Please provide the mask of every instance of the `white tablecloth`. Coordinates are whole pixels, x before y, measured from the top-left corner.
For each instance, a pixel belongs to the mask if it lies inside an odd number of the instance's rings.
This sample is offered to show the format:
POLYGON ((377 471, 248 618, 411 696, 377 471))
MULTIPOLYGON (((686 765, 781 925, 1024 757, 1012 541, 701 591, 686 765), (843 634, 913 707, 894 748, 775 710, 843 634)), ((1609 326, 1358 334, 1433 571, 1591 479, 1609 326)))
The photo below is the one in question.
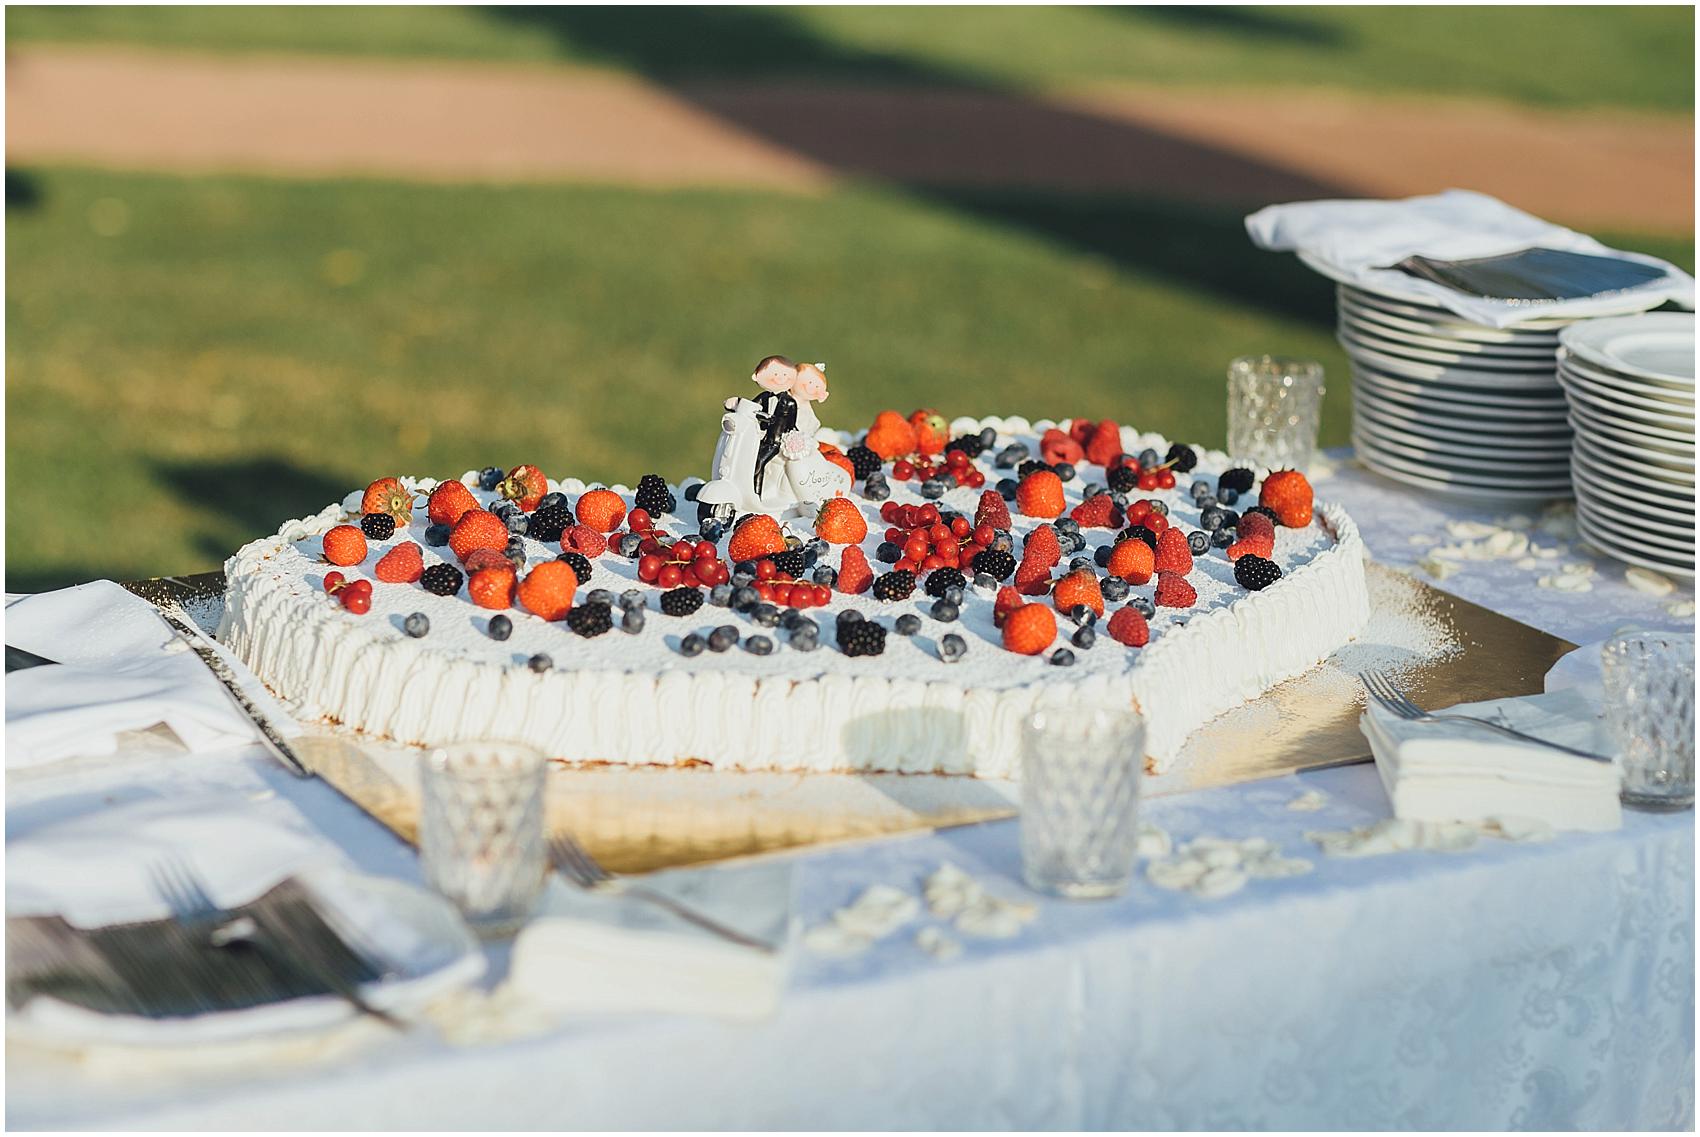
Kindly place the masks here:
MULTIPOLYGON (((461 1050, 420 1033, 315 1068, 136 1083, 10 1057, 6 1120, 14 1128, 1265 1128, 1692 1128, 1694 1116, 1693 815, 1629 814, 1622 832, 1527 845, 1488 841, 1469 852, 1322 859, 1302 833, 1368 824, 1388 812, 1374 769, 1361 766, 1150 801, 1146 815, 1181 840, 1200 835, 1271 837, 1289 855, 1317 857, 1313 875, 1261 882, 1216 901, 1141 885, 1117 902, 1042 904, 1038 918, 1013 941, 968 940, 961 959, 940 964, 902 933, 847 961, 802 954, 777 1017, 744 1026, 669 1015, 582 1021, 524 1040, 461 1050), (1308 788, 1327 795, 1321 812, 1292 812, 1287 804, 1308 788)), ((109 793, 137 781, 272 789, 369 870, 417 879, 412 853, 322 784, 299 782, 250 753, 184 757, 121 773, 106 764, 67 772, 77 789, 34 779, 8 786, 8 816, 52 810, 65 793, 109 793)), ((876 881, 913 888, 942 861, 954 861, 1008 895, 1021 895, 1015 823, 1000 823, 802 857, 798 896, 805 921, 818 921, 876 881)), ((1691 628, 1604 563, 1592 593, 1552 594, 1506 564, 1472 565, 1442 586, 1579 642, 1632 622, 1691 628)), ((1348 503, 1383 561, 1417 556, 1405 536, 1432 517, 1499 516, 1418 499, 1374 477, 1343 468, 1324 492, 1348 503)))

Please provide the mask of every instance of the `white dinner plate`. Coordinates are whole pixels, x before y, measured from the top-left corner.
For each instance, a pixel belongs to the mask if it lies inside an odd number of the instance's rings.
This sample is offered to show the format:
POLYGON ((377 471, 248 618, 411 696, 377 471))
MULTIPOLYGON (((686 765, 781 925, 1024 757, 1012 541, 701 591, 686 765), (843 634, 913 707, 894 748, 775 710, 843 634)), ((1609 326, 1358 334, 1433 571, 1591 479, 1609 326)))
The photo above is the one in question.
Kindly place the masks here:
POLYGON ((1392 354, 1343 332, 1337 336, 1346 354, 1356 362, 1369 365, 1380 371, 1415 379, 1446 383, 1471 388, 1493 390, 1527 390, 1538 391, 1556 387, 1555 364, 1541 369, 1504 370, 1456 366, 1448 363, 1428 362, 1392 354))
POLYGON ((1593 472, 1619 484, 1692 498, 1695 490, 1695 480, 1693 476, 1625 460, 1620 456, 1601 449, 1585 436, 1578 436, 1573 447, 1572 462, 1584 464, 1593 472))
POLYGON ((1407 403, 1417 399, 1417 404, 1442 403, 1478 408, 1484 413, 1511 418, 1542 418, 1561 417, 1568 405, 1563 395, 1563 389, 1555 386, 1551 392, 1480 391, 1442 383, 1420 381, 1383 373, 1360 365, 1354 369, 1354 379, 1378 391, 1404 397, 1407 403))
POLYGON ((1390 400, 1372 397, 1354 398, 1354 411, 1380 425, 1432 438, 1453 437, 1468 441, 1472 446, 1486 446, 1517 451, 1568 450, 1573 436, 1567 421, 1560 420, 1552 430, 1529 430, 1529 422, 1514 420, 1478 419, 1432 408, 1415 408, 1390 400))
POLYGON ((1630 445, 1644 446, 1654 453, 1672 455, 1679 458, 1693 456, 1695 451, 1694 434, 1662 428, 1656 428, 1633 423, 1608 413, 1603 413, 1581 399, 1572 402, 1570 412, 1573 428, 1597 436, 1608 436, 1630 445))
POLYGON ((1621 421, 1638 429, 1658 428, 1658 432, 1671 434, 1680 438, 1692 439, 1695 434, 1695 414, 1691 411, 1685 412, 1666 404, 1636 399, 1597 385, 1590 385, 1562 372, 1560 377, 1572 407, 1584 403, 1600 416, 1621 421))
POLYGON ((1457 319, 1425 319, 1402 315, 1354 298, 1343 290, 1336 297, 1340 311, 1351 313, 1354 318, 1374 323, 1379 326, 1456 343, 1476 342, 1488 346, 1547 351, 1557 347, 1557 331, 1532 331, 1493 327, 1462 322, 1457 319))
MULTIPOLYGON (((1453 310, 1434 305, 1423 304, 1403 298, 1366 290, 1354 285, 1340 285, 1354 301, 1409 318, 1435 322, 1453 322, 1475 327, 1453 310)), ((1576 322, 1570 318, 1532 317, 1508 327, 1508 331, 1555 331, 1576 322)))
POLYGON ((1571 472, 1578 498, 1588 496, 1608 509, 1621 509, 1658 522, 1692 531, 1695 526, 1693 501, 1678 495, 1665 496, 1637 488, 1611 484, 1582 464, 1573 462, 1571 472))
POLYGON ((1670 576, 1691 579, 1695 576, 1693 561, 1664 560, 1656 558, 1611 538, 1600 535, 1587 520, 1578 515, 1578 528, 1586 541, 1605 555, 1628 565, 1645 568, 1670 576))
POLYGON ((1342 307, 1338 322, 1358 335, 1410 347, 1441 352, 1451 357, 1493 360, 1506 364, 1526 365, 1532 362, 1541 364, 1554 358, 1557 348, 1556 340, 1544 345, 1518 345, 1492 344, 1459 339, 1450 339, 1433 333, 1422 333, 1391 327, 1364 317, 1351 309, 1342 307))
POLYGON ((1484 473, 1503 473, 1514 476, 1540 469, 1549 469, 1557 473, 1567 473, 1570 450, 1569 444, 1542 451, 1519 451, 1512 457, 1491 445, 1441 436, 1424 436, 1384 425, 1367 416, 1355 420, 1354 427, 1396 452, 1409 454, 1440 466, 1455 468, 1463 472, 1478 470, 1484 473))
POLYGON ((1687 457, 1653 449, 1637 441, 1626 441, 1612 433, 1591 429, 1588 423, 1575 417, 1573 410, 1572 424, 1578 435, 1590 448, 1623 461, 1637 462, 1651 469, 1671 472, 1674 476, 1693 478, 1695 465, 1691 452, 1687 457))
POLYGON ((1635 377, 1603 371, 1572 354, 1560 351, 1558 370, 1566 372, 1580 382, 1655 405, 1661 409, 1674 410, 1680 413, 1692 413, 1696 404, 1694 390, 1649 383, 1635 377))
POLYGON ((1695 337, 1693 313, 1671 312, 1651 312, 1638 315, 1585 321, 1566 329, 1560 338, 1562 344, 1570 351, 1601 368, 1664 385, 1695 387, 1695 337))
POLYGON ((1466 351, 1444 341, 1422 342, 1425 338, 1383 329, 1342 316, 1337 322, 1337 333, 1354 344, 1395 357, 1421 362, 1430 362, 1458 368, 1521 372, 1543 371, 1556 366, 1556 351, 1510 353, 1493 350, 1466 351))
POLYGON ((1567 497, 1571 495, 1571 484, 1567 467, 1559 474, 1542 473, 1537 479, 1505 475, 1469 473, 1443 468, 1420 462, 1387 447, 1354 426, 1352 441, 1359 454, 1373 460, 1373 464, 1382 465, 1445 488, 1463 488, 1482 492, 1495 491, 1501 495, 1567 497))
POLYGON ((1639 522, 1624 514, 1600 509, 1592 502, 1584 505, 1579 501, 1577 511, 1579 521, 1586 521, 1591 529, 1623 545, 1655 557, 1668 557, 1679 563, 1693 564, 1695 545, 1691 534, 1678 535, 1655 525, 1639 522))

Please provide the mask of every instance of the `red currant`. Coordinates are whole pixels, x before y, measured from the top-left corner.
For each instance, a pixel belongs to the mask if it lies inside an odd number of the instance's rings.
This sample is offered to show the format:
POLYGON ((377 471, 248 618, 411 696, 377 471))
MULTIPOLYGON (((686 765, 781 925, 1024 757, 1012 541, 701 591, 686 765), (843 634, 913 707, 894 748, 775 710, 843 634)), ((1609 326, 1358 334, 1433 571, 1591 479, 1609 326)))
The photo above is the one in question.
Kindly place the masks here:
POLYGON ((1138 489, 1149 491, 1158 488, 1158 482, 1157 477, 1154 473, 1144 472, 1138 476, 1138 489))
POLYGON ((659 571, 656 580, 656 584, 663 589, 671 589, 679 586, 683 580, 683 573, 680 567, 674 564, 664 564, 659 571))
POLYGON ((928 551, 928 543, 925 535, 915 534, 908 537, 903 546, 904 556, 911 560, 918 561, 925 557, 928 551))
POLYGON ((901 482, 910 481, 915 475, 915 467, 907 461, 901 459, 893 464, 891 473, 892 478, 901 482))
POLYGON ((626 517, 629 529, 636 534, 646 532, 653 528, 653 519, 647 511, 641 508, 633 508, 626 517))
POLYGON ((345 609, 355 614, 363 614, 370 610, 371 604, 371 595, 369 590, 364 591, 353 588, 343 589, 340 595, 340 600, 345 609))
POLYGON ((901 515, 902 506, 894 501, 888 500, 880 508, 880 518, 889 525, 896 525, 901 515))
POLYGON ((662 557, 652 553, 641 556, 638 561, 637 572, 639 579, 647 583, 652 583, 656 581, 664 564, 662 557))
POLYGON ((968 466, 969 462, 968 456, 962 450, 952 450, 946 456, 946 465, 951 468, 956 469, 960 469, 968 466))
POLYGON ((778 573, 777 565, 770 558, 762 558, 755 564, 755 572, 757 580, 766 581, 772 580, 778 573))
POLYGON ((923 572, 929 572, 945 566, 946 562, 942 557, 935 553, 927 556, 920 564, 920 570, 923 572))
POLYGON ((792 585, 787 583, 780 583, 773 588, 773 602, 781 606, 790 606, 793 589, 792 585))
POLYGON ((986 479, 985 475, 977 469, 971 469, 968 474, 967 482, 966 483, 969 487, 977 489, 981 488, 985 485, 986 479))
POLYGON ((918 508, 916 515, 918 523, 929 526, 939 523, 941 515, 936 505, 929 503, 918 508))
POLYGON ((1166 469, 1159 472, 1157 476, 1159 489, 1171 489, 1175 487, 1177 482, 1174 472, 1166 469))
POLYGON ((981 524, 973 529, 972 534, 975 543, 982 546, 988 546, 995 540, 996 532, 990 524, 981 524))
POLYGON ((334 594, 344 586, 346 579, 341 572, 332 571, 326 574, 323 583, 324 591, 328 594, 334 594))
POLYGON ((918 562, 906 556, 893 565, 893 571, 902 570, 912 572, 918 571, 918 562))

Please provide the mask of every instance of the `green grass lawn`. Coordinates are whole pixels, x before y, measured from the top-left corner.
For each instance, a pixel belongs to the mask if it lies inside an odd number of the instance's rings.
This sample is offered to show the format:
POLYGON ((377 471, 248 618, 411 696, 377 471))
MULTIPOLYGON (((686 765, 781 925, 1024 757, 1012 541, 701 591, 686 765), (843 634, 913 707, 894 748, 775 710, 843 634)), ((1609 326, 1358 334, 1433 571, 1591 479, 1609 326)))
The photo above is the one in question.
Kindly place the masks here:
MULTIPOLYGON (((634 483, 643 472, 705 473, 724 396, 745 390, 751 364, 771 351, 829 361, 834 394, 824 417, 832 426, 864 426, 878 409, 1107 416, 1210 445, 1223 439, 1223 365, 1236 354, 1269 351, 1321 358, 1331 377, 1324 438, 1343 442, 1349 417, 1345 361, 1332 339, 1331 288, 1287 257, 1252 250, 1237 215, 1139 201, 966 194, 926 197, 855 188, 818 199, 737 192, 649 192, 625 188, 461 187, 154 177, 53 170, 9 184, 7 268, 7 588, 26 590, 103 575, 119 578, 214 568, 234 547, 387 472, 457 474, 469 467, 535 461, 553 474, 634 483)), ((1617 239, 1693 266, 1691 241, 1617 239)))
POLYGON ((943 7, 685 8, 647 9, 490 7, 13 7, 6 9, 8 45, 33 41, 116 42, 217 51, 279 51, 539 62, 560 61, 634 68, 671 79, 800 75, 898 80, 979 82, 1013 87, 1098 81, 1140 81, 1209 87, 1298 85, 1374 92, 1488 96, 1539 105, 1616 106, 1692 111, 1694 14, 1691 7, 1334 7, 1320 8, 943 7))

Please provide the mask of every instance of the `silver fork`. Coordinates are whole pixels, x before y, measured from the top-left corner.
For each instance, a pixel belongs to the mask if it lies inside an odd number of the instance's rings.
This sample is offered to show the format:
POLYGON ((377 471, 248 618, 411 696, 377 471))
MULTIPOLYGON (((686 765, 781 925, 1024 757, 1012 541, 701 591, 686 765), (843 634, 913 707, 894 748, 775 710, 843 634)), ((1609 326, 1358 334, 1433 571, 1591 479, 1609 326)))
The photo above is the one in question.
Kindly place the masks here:
POLYGON ((776 949, 771 945, 726 926, 662 893, 633 884, 608 872, 570 835, 559 833, 550 838, 551 863, 570 882, 587 891, 603 891, 630 896, 658 906, 694 925, 734 943, 770 954, 776 949))
POLYGON ((284 965, 294 964, 364 1015, 374 1018, 396 1029, 406 1029, 407 1023, 369 1003, 360 993, 358 986, 341 975, 335 967, 308 950, 289 951, 251 915, 228 911, 213 900, 191 868, 178 857, 170 856, 155 862, 151 872, 157 889, 172 911, 174 921, 195 939, 220 949, 242 943, 284 965))
POLYGON ((1417 722, 1433 722, 1454 721, 1470 723, 1509 737, 1572 755, 1600 762, 1611 763, 1610 757, 1571 747, 1521 732, 1486 719, 1455 713, 1430 713, 1419 707, 1385 674, 1379 671, 1371 670, 1360 673, 1359 677, 1370 697, 1391 713, 1405 720, 1417 722))

